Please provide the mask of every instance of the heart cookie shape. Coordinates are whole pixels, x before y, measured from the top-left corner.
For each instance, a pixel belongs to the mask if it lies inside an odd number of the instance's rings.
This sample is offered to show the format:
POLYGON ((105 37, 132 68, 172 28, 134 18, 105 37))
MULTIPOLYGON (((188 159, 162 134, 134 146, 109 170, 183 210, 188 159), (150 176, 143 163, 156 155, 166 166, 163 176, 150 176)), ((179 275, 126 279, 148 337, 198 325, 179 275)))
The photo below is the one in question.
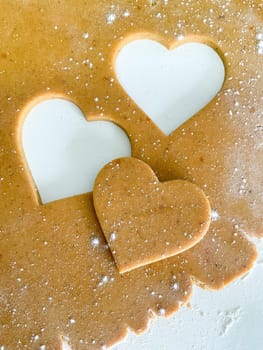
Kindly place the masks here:
POLYGON ((121 84, 125 90, 135 102, 158 126, 165 134, 169 134, 199 111, 211 101, 221 88, 225 77, 225 70, 223 62, 221 58, 213 48, 203 43, 193 42, 183 43, 172 50, 169 50, 158 42, 146 39, 132 41, 121 49, 116 59, 116 73, 121 84))
POLYGON ((36 105, 29 113, 25 120, 23 128, 22 136, 23 147, 27 161, 41 198, 43 204, 59 199, 87 192, 92 191, 95 178, 100 169, 106 164, 117 157, 129 156, 131 152, 129 140, 124 131, 119 127, 113 123, 105 121, 87 122, 82 112, 75 104, 64 99, 57 98, 44 101, 36 105))
POLYGON ((161 260, 180 253, 190 248, 200 241, 207 231, 210 223, 210 207, 209 202, 202 190, 192 183, 181 180, 174 180, 161 183, 148 165, 142 161, 134 158, 122 158, 113 161, 105 166, 98 175, 95 182, 93 197, 94 204, 97 216, 118 268, 121 273, 161 260))

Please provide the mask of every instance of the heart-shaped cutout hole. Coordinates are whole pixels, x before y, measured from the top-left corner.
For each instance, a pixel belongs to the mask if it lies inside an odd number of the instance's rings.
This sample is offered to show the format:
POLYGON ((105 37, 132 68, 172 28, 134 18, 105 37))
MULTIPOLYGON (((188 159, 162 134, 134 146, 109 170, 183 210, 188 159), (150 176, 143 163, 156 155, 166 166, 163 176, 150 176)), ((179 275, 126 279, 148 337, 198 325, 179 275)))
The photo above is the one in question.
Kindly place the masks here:
POLYGON ((225 76, 225 69, 224 64, 221 58, 214 49, 207 45, 202 43, 183 43, 172 50, 169 50, 158 42, 147 39, 133 41, 124 46, 117 55, 115 68, 118 79, 125 90, 135 102, 155 123, 165 134, 169 134, 209 103, 220 90, 223 84, 225 76))
POLYGON ((79 108, 73 103, 63 99, 50 99, 36 105, 29 113, 24 122, 22 133, 22 140, 24 152, 30 169, 41 198, 42 203, 46 203, 75 195, 92 191, 95 178, 102 167, 110 161, 118 157, 129 156, 131 153, 130 143, 126 134, 123 130, 113 123, 105 121, 88 122, 79 108))
POLYGON ((169 257, 180 253, 192 247, 199 242, 207 232, 210 222, 210 207, 209 202, 202 190, 192 183, 181 180, 176 180, 160 183, 153 171, 147 164, 140 160, 133 158, 122 158, 114 161, 105 166, 98 175, 95 182, 93 196, 95 210, 101 226, 120 272, 125 272, 169 257))

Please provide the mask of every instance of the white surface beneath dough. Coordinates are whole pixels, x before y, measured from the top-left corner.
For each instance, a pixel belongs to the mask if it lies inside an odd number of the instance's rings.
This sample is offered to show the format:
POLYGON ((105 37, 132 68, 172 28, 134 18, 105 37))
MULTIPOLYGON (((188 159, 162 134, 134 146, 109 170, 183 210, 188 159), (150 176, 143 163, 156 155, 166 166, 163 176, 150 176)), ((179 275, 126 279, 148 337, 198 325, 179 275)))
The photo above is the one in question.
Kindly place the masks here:
POLYGON ((184 307, 168 319, 158 317, 152 324, 148 332, 139 336, 130 333, 123 343, 113 347, 113 350, 222 350, 263 350, 263 334, 262 330, 263 322, 263 298, 262 294, 263 288, 263 242, 255 241, 260 250, 261 254, 257 263, 251 272, 239 280, 231 284, 220 291, 206 291, 194 286, 192 299, 190 300, 191 308, 184 307))

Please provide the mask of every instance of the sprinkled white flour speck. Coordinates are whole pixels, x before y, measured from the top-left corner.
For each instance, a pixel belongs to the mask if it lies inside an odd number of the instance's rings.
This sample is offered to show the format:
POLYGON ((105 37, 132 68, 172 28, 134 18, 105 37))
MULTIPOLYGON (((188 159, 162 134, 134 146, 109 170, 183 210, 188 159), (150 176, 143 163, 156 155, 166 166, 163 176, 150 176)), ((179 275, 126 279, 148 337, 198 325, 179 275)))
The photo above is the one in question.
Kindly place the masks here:
POLYGON ((256 36, 257 42, 258 40, 257 45, 257 50, 258 54, 263 54, 263 33, 258 33, 256 36))
POLYGON ((84 39, 88 39, 89 37, 89 33, 85 32, 85 34, 84 32, 82 36, 84 39))
POLYGON ((112 24, 116 19, 116 14, 112 13, 111 13, 106 16, 107 24, 112 24))
POLYGON ((159 311, 159 315, 164 316, 166 314, 166 310, 164 308, 160 308, 159 311))
POLYGON ((171 288, 173 289, 171 290, 178 291, 179 289, 179 284, 177 283, 173 283, 171 288))
POLYGON ((93 237, 91 240, 91 244, 94 248, 95 247, 99 246, 100 243, 98 238, 97 237, 93 237))
POLYGON ((113 233, 111 233, 110 237, 110 241, 115 241, 117 237, 117 235, 114 231, 113 233))
POLYGON ((219 213, 215 210, 211 210, 211 220, 213 221, 217 221, 220 217, 219 213))
POLYGON ((184 39, 184 35, 180 34, 177 36, 177 40, 183 40, 184 39))
POLYGON ((221 329, 220 336, 225 336, 229 331, 231 327, 233 327, 234 324, 240 320, 241 316, 241 309, 242 308, 238 307, 224 312, 219 312, 219 316, 223 317, 222 318, 222 325, 221 329))
POLYGON ((76 323, 75 319, 71 318, 69 318, 69 324, 71 325, 76 323))
POLYGON ((102 277, 98 285, 99 286, 105 285, 105 284, 109 282, 109 277, 105 275, 105 276, 102 277))
POLYGON ((130 15, 130 14, 129 10, 125 10, 124 14, 123 12, 123 17, 129 17, 130 15))

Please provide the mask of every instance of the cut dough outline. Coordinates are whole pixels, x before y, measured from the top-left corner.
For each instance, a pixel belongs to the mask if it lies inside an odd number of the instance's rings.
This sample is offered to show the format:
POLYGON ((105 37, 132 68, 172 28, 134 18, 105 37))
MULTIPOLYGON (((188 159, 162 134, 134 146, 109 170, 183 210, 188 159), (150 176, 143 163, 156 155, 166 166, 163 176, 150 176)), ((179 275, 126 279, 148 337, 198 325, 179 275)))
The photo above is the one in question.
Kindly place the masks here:
MULTIPOLYGON (((103 118, 95 112, 91 115, 90 112, 85 112, 75 101, 64 94, 60 93, 53 93, 47 92, 43 94, 37 94, 28 101, 25 104, 22 108, 18 119, 17 132, 17 145, 24 160, 28 175, 29 182, 31 183, 33 194, 38 204, 43 205, 39 194, 38 189, 32 176, 22 145, 22 130, 25 120, 32 109, 42 102, 53 99, 60 99, 71 102, 77 106, 87 120, 87 122, 105 121, 112 122, 122 129, 129 139, 131 146, 131 156, 133 156, 133 140, 129 134, 128 130, 123 126, 121 121, 116 120, 113 116, 109 115, 103 118)), ((147 39, 156 41, 165 47, 169 50, 172 50, 187 43, 201 43, 210 47, 220 56, 225 68, 225 78, 226 80, 227 70, 226 60, 222 50, 213 40, 208 37, 196 35, 189 35, 180 40, 175 39, 170 42, 166 40, 164 36, 152 33, 144 32, 135 34, 131 34, 125 37, 121 42, 111 49, 111 63, 114 68, 114 77, 124 95, 128 97, 127 93, 119 82, 118 78, 116 74, 115 63, 118 55, 121 49, 131 42, 138 39, 147 39)), ((151 118, 147 116, 135 102, 131 99, 133 103, 138 107, 145 116, 163 136, 169 138, 176 130, 171 131, 170 135, 165 135, 151 118)), ((224 87, 224 81, 223 83, 221 89, 224 87)), ((194 118, 194 115, 190 118, 189 119, 194 118)), ((212 102, 211 100, 208 105, 212 102)))
POLYGON ((173 180, 160 182, 153 170, 143 161, 131 157, 116 159, 104 166, 98 174, 94 185, 93 200, 95 211, 119 271, 125 273, 171 257, 183 253, 197 244, 203 239, 209 229, 211 218, 211 210, 209 201, 202 190, 190 182, 182 180, 173 180), (149 202, 152 206, 148 207, 149 202), (147 205, 147 211, 144 210, 147 205), (154 214, 151 214, 152 209, 154 214))

